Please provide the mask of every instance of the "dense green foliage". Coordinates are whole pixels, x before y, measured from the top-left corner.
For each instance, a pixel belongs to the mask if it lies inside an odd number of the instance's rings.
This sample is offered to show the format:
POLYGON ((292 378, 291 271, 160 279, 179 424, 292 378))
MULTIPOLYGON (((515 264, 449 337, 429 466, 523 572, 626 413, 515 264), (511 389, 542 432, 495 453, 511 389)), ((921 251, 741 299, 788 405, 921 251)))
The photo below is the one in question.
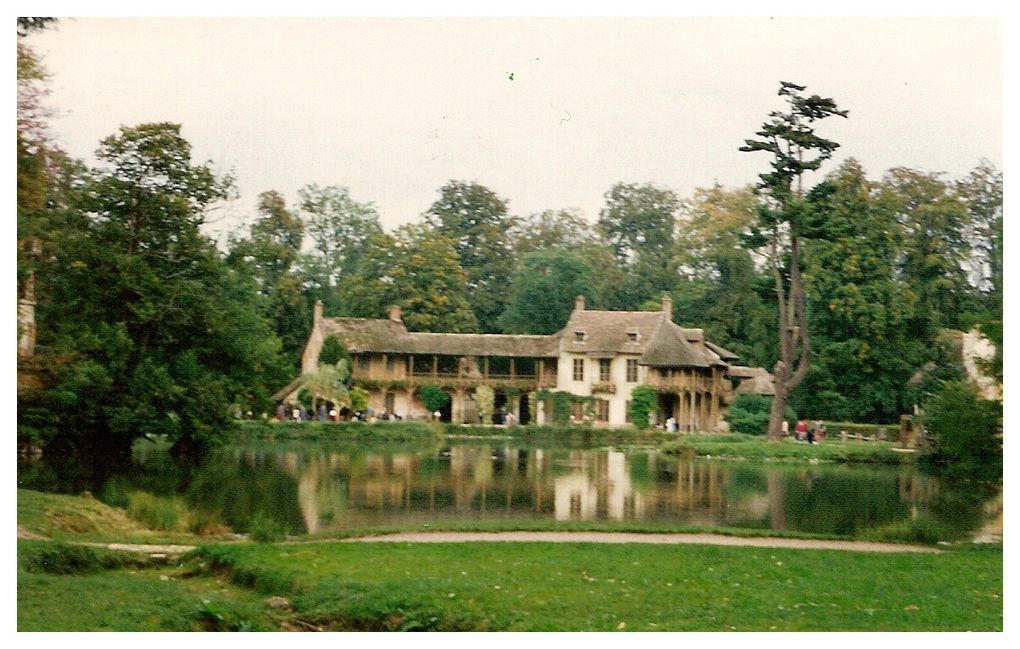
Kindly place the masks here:
POLYGON ((208 208, 229 195, 230 180, 216 177, 209 167, 191 164, 190 147, 174 124, 146 124, 105 139, 96 155, 106 165, 80 178, 79 187, 66 193, 66 226, 55 236, 37 275, 46 298, 39 303, 40 341, 60 362, 52 388, 22 411, 22 435, 30 431, 53 449, 105 452, 125 451, 136 436, 167 433, 183 449, 202 448, 232 424, 231 402, 257 408, 289 373, 279 353, 280 342, 260 310, 253 281, 231 269, 200 229, 208 208))
POLYGON ((946 460, 989 460, 1001 455, 1002 408, 1000 403, 980 399, 975 387, 965 382, 947 382, 925 405, 924 426, 931 436, 936 455, 946 460))
MULTIPOLYGON (((723 417, 729 423, 731 432, 752 435, 763 435, 767 433, 772 400, 770 396, 753 394, 741 394, 731 403, 723 417)), ((787 406, 785 414, 786 421, 791 422, 797 419, 796 414, 791 407, 787 406)))
POLYGON ((500 327, 508 333, 552 334, 562 329, 566 323, 574 306, 575 296, 584 295, 588 303, 592 303, 595 292, 594 272, 589 262, 580 256, 565 250, 552 248, 529 253, 522 258, 516 269, 511 283, 509 303, 499 319, 500 327))
POLYGON ((346 366, 351 367, 351 356, 337 336, 331 335, 325 338, 318 359, 319 365, 331 365, 335 366, 341 359, 345 360, 346 366))
POLYGON ((628 410, 629 420, 640 429, 648 428, 650 424, 650 417, 658 409, 658 399, 656 391, 651 387, 643 385, 639 385, 632 390, 630 402, 628 404, 628 410))
POLYGON ((439 411, 450 402, 450 395, 439 387, 432 385, 424 385, 419 388, 418 395, 429 412, 439 411))

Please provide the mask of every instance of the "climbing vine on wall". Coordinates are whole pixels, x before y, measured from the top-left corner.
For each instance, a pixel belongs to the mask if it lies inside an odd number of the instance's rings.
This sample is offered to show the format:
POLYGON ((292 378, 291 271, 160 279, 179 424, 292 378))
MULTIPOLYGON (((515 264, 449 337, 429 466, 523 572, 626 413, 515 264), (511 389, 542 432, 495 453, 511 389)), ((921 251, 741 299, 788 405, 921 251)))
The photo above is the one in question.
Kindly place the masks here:
POLYGON ((591 407, 595 400, 594 397, 577 395, 568 392, 544 390, 538 390, 535 394, 535 399, 546 403, 546 412, 551 414, 553 423, 560 424, 569 424, 574 404, 583 404, 584 419, 590 418, 591 407))

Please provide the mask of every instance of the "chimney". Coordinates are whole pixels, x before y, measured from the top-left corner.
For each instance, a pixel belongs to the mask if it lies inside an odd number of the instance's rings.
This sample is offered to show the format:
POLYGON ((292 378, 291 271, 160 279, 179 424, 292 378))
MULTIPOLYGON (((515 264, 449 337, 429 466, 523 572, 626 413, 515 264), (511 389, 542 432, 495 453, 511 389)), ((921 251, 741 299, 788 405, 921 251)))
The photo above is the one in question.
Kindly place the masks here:
POLYGON ((673 302, 670 296, 664 295, 662 299, 662 311, 666 314, 668 319, 672 321, 673 302))
POLYGON ((575 311, 585 311, 585 298, 583 294, 579 295, 575 298, 575 311))
POLYGON ((395 322, 402 322, 402 316, 400 307, 396 305, 391 305, 389 309, 389 320, 395 322))
POLYGON ((313 323, 320 321, 323 317, 323 303, 321 300, 317 300, 314 306, 313 311, 313 323))

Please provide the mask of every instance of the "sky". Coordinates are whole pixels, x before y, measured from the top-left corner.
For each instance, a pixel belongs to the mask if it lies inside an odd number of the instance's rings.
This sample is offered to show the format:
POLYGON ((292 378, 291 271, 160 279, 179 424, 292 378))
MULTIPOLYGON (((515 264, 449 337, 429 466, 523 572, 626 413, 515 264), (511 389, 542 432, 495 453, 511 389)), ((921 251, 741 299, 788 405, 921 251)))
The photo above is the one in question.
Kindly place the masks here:
POLYGON ((842 144, 826 171, 853 155, 873 178, 898 165, 962 177, 983 158, 1003 167, 1003 21, 995 18, 675 18, 202 18, 63 18, 57 27, 27 38, 49 71, 54 135, 69 154, 90 161, 100 139, 125 126, 157 121, 178 122, 197 159, 236 176, 240 198, 217 213, 213 231, 220 235, 253 219, 257 194, 274 189, 296 206, 298 188, 310 184, 347 186, 355 200, 374 203, 386 228, 417 220, 450 179, 480 182, 508 200, 510 212, 521 217, 547 209, 575 209, 594 222, 613 183, 650 183, 673 189, 682 198, 716 182, 733 187, 751 183, 767 168, 768 156, 737 151, 771 111, 784 107, 776 93, 780 80, 794 81, 850 110, 848 119, 831 118, 819 124, 818 133, 842 144))

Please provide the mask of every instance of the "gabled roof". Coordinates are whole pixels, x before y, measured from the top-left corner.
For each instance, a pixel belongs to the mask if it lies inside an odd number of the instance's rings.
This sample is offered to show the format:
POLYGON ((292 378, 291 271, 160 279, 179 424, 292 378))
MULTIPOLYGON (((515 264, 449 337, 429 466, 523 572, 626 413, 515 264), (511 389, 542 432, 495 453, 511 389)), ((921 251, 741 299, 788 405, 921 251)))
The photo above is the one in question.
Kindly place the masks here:
POLYGON ((561 332, 564 350, 568 352, 598 355, 606 352, 639 354, 643 351, 658 326, 668 320, 663 312, 655 311, 617 311, 575 310, 561 332), (576 338, 576 332, 583 332, 584 340, 579 342, 576 338), (630 341, 630 332, 637 333, 636 341, 630 341))

